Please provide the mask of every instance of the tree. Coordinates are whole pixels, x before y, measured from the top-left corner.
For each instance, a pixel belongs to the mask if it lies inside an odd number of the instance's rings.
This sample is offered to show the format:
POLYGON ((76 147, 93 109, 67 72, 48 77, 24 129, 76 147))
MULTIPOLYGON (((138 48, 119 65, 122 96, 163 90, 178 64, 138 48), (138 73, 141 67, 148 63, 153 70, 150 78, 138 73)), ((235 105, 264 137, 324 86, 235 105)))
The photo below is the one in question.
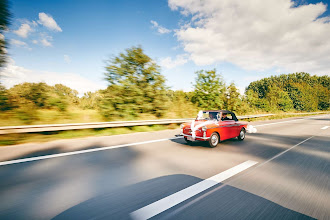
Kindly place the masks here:
POLYGON ((300 72, 302 73, 283 74, 279 76, 273 76, 253 82, 251 82, 246 91, 246 95, 250 97, 248 99, 253 100, 253 105, 266 111, 277 110, 288 111, 292 109, 303 111, 327 110, 330 106, 329 102, 330 86, 330 76, 312 76, 308 73, 300 72), (258 95, 256 100, 254 95, 258 95))
POLYGON ((6 58, 6 44, 7 44, 3 35, 5 30, 7 29, 10 22, 10 17, 11 17, 8 7, 9 9, 9 5, 7 0, 1 0, 0 3, 0 68, 4 65, 6 58))
POLYGON ((8 95, 8 102, 12 108, 21 108, 28 109, 28 106, 31 110, 42 109, 55 109, 61 111, 66 111, 69 104, 75 104, 74 100, 78 100, 77 93, 75 90, 70 89, 70 88, 60 84, 56 84, 55 86, 50 86, 45 83, 25 83, 16 85, 7 91, 8 95))
POLYGON ((135 117, 142 113, 152 114, 158 117, 162 116, 165 113, 167 100, 166 92, 165 79, 160 73, 160 68, 150 57, 146 55, 141 47, 132 47, 108 61, 108 65, 106 67, 106 78, 109 83, 109 85, 107 89, 103 91, 103 98, 100 105, 102 114, 107 118, 126 117, 130 116, 135 117))
POLYGON ((259 94, 255 91, 250 89, 247 89, 245 93, 246 95, 246 100, 249 105, 252 109, 259 109, 267 111, 271 110, 270 109, 269 103, 266 99, 262 98, 259 98, 259 94))
POLYGON ((8 94, 6 89, 5 88, 5 87, 0 84, 0 111, 6 111, 11 109, 11 106, 8 98, 8 94))
POLYGON ((16 85, 8 90, 10 94, 11 98, 11 102, 16 106, 17 106, 21 105, 27 101, 28 101, 34 104, 36 109, 37 108, 49 108, 48 103, 47 101, 49 97, 49 91, 51 91, 51 87, 44 83, 22 83, 24 84, 20 84, 16 85))
POLYGON ((226 89, 226 91, 225 106, 226 109, 232 111, 236 111, 239 109, 242 102, 241 97, 240 99, 240 94, 234 83, 231 83, 226 89))
POLYGON ((55 94, 61 98, 61 99, 65 99, 72 104, 77 104, 79 103, 78 92, 79 91, 70 88, 62 84, 55 84, 54 89, 55 94))
POLYGON ((191 117, 195 117, 198 112, 198 109, 196 105, 191 102, 191 92, 185 92, 181 90, 175 90, 177 91, 169 90, 167 94, 170 100, 170 110, 167 114, 167 117, 172 118, 178 117, 183 118, 191 117))
POLYGON ((317 90, 318 105, 318 109, 321 110, 329 110, 330 106, 330 94, 329 89, 326 88, 320 85, 317 85, 315 88, 316 92, 317 90))
POLYGON ((275 111, 279 110, 284 111, 288 111, 292 109, 293 108, 293 104, 292 101, 289 96, 288 93, 280 89, 279 87, 275 86, 270 86, 266 94, 266 97, 265 97, 269 104, 269 109, 267 110, 275 111))
POLYGON ((207 109, 221 109, 224 107, 225 91, 225 84, 221 76, 222 75, 217 74, 215 69, 213 70, 207 71, 201 70, 196 72, 195 74, 197 75, 196 80, 194 86, 194 93, 192 98, 192 102, 197 104, 200 108, 207 109))
POLYGON ((80 98, 80 104, 81 108, 86 109, 97 109, 102 96, 101 97, 100 91, 95 91, 97 92, 90 92, 84 93, 84 96, 80 98))

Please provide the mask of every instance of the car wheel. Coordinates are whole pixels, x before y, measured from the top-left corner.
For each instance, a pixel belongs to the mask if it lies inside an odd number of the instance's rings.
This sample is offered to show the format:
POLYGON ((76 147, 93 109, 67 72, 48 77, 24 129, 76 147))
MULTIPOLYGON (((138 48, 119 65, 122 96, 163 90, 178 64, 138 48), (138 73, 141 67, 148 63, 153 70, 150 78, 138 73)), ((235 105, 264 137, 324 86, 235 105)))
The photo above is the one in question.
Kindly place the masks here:
POLYGON ((184 139, 189 146, 192 142, 193 141, 188 140, 187 137, 184 137, 184 139))
POLYGON ((246 138, 245 137, 246 132, 244 128, 242 128, 240 132, 238 138, 237 136, 238 140, 242 141, 246 138))
POLYGON ((209 141, 209 146, 212 148, 216 147, 218 144, 220 140, 219 135, 215 132, 211 134, 209 141))

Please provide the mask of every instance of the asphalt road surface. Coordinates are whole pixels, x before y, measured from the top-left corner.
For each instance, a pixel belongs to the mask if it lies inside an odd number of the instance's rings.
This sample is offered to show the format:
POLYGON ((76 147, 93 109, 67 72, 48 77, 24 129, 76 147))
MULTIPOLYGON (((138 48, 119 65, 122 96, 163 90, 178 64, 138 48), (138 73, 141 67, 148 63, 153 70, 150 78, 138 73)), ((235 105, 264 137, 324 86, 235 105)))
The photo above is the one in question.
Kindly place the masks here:
POLYGON ((221 142, 216 148, 208 148, 204 143, 194 143, 189 147, 181 137, 177 138, 178 130, 170 130, 155 132, 56 141, 42 144, 28 144, 17 146, 0 147, 0 219, 145 219, 150 217, 157 219, 330 219, 330 115, 312 116, 251 123, 258 129, 257 133, 248 134, 243 142, 233 139, 221 142))

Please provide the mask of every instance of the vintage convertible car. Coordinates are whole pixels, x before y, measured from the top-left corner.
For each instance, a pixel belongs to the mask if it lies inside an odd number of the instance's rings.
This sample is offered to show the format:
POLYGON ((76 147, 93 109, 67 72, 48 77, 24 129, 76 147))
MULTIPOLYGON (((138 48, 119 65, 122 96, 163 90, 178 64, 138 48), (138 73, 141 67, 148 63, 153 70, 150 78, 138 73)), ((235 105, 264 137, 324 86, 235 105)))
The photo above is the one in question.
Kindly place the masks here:
POLYGON ((210 147, 216 147, 220 141, 236 137, 240 140, 244 140, 246 132, 247 126, 247 122, 238 121, 237 117, 233 112, 226 110, 208 110, 204 111, 200 111, 197 116, 196 119, 189 123, 184 123, 180 125, 181 131, 180 135, 184 136, 184 138, 189 145, 193 141, 208 141, 210 147))

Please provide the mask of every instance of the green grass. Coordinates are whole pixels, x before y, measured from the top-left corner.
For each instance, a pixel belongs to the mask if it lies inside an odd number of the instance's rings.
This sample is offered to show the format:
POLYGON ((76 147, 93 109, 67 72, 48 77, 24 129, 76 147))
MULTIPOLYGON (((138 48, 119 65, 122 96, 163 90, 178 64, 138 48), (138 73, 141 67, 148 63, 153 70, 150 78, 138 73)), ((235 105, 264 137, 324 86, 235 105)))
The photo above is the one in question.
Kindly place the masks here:
POLYGON ((14 112, 1 112, 0 126, 16 126, 29 124, 33 125, 44 124, 55 124, 78 123, 84 123, 93 122, 104 121, 97 110, 84 110, 76 108, 71 108, 66 112, 61 112, 54 110, 37 110, 37 118, 31 122, 20 120, 19 116, 14 112))
MULTIPOLYGON (((104 122, 108 120, 104 119, 97 110, 84 110, 77 108, 71 108, 65 112, 61 112, 54 110, 37 110, 37 114, 36 119, 29 121, 21 120, 18 114, 12 111, 10 112, 1 112, 0 122, 0 126, 12 126, 29 125, 52 124, 82 123, 97 122, 104 122)), ((189 112, 189 110, 185 110, 180 113, 176 112, 169 113, 163 116, 162 119, 183 118, 189 118, 194 117, 198 113, 194 110, 189 112)), ((140 120, 150 120, 161 119, 154 116, 150 114, 140 114, 138 118, 130 118, 123 119, 121 118, 113 119, 110 121, 140 120)))
POLYGON ((157 131, 171 129, 175 129, 179 128, 179 124, 172 124, 168 125, 159 125, 143 126, 139 126, 116 128, 89 129, 76 130, 60 131, 44 132, 34 133, 14 134, 0 135, 0 146, 11 145, 35 142, 44 142, 61 139, 68 139, 85 137, 96 136, 108 136, 122 134, 126 134, 138 132, 144 132, 157 131))

